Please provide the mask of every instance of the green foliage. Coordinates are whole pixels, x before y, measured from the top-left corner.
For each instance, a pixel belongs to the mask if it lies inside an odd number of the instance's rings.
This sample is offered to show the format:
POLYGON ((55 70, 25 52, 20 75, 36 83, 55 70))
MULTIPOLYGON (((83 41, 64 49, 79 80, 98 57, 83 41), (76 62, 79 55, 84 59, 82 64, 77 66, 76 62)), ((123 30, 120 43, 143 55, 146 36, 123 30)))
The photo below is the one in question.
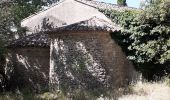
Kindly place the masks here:
POLYGON ((169 10, 170 5, 170 1, 168 0, 147 0, 143 5, 144 12, 140 14, 139 19, 142 19, 139 21, 143 23, 142 24, 148 23, 149 24, 153 24, 153 26, 156 25, 156 26, 160 24, 168 24, 170 19, 170 8, 169 10))
POLYGON ((16 23, 16 24, 20 24, 20 21, 25 18, 29 16, 34 13, 35 13, 41 9, 43 5, 44 6, 47 4, 41 0, 15 0, 14 3, 14 5, 12 9, 13 9, 13 11, 14 15, 13 13, 16 23))
POLYGON ((121 6, 127 6, 126 1, 127 0, 117 0, 117 4, 121 6))
POLYGON ((0 3, 0 36, 1 40, 5 41, 6 40, 12 35, 14 35, 11 33, 13 33, 10 28, 11 28, 12 25, 13 27, 13 23, 12 23, 14 19, 13 19, 12 15, 11 11, 12 12, 11 6, 12 8, 12 3, 6 2, 2 3, 0 3))
POLYGON ((115 32, 110 34, 114 40, 116 40, 119 45, 121 45, 122 48, 125 53, 126 51, 126 55, 128 55, 126 56, 133 55, 133 51, 131 51, 127 49, 129 45, 133 42, 132 41, 129 37, 130 37, 131 30, 130 32, 131 27, 134 27, 139 25, 139 22, 137 20, 137 15, 141 12, 138 10, 125 10, 121 12, 114 10, 101 9, 99 10, 103 13, 115 23, 119 25, 123 28, 121 31, 122 32, 115 32))
POLYGON ((57 2, 57 0, 10 0, 4 0, 4 2, 0 2, 0 34, 1 39, 5 40, 3 41, 8 41, 14 39, 16 34, 20 36, 20 37, 24 35, 26 31, 26 29, 21 27, 20 24, 21 20, 22 20, 27 17, 43 9, 43 7, 54 2, 57 2))
POLYGON ((131 25, 136 26, 138 25, 136 18, 136 15, 141 11, 137 10, 125 10, 121 12, 119 11, 113 10, 103 9, 98 10, 101 11, 103 13, 115 23, 120 25, 126 29, 128 29, 131 25))
POLYGON ((170 8, 169 10, 170 5, 170 1, 166 0, 151 0, 147 1, 144 7, 144 11, 139 15, 138 19, 139 23, 142 23, 138 26, 130 28, 132 29, 132 34, 130 35, 130 39, 134 41, 133 42, 129 47, 130 50, 135 50, 135 59, 137 62, 141 62, 143 63, 148 62, 152 62, 160 64, 163 64, 169 61, 170 59, 170 17, 170 8))
POLYGON ((118 44, 121 45, 124 51, 130 60, 133 60, 139 70, 144 73, 144 75, 151 78, 154 74, 160 76, 163 72, 165 75, 164 71, 168 71, 166 67, 170 62, 170 8, 170 1, 168 0, 147 0, 143 5, 142 10, 126 10, 121 12, 113 10, 99 10, 102 12, 108 17, 111 18, 114 23, 118 24, 124 28, 119 32, 111 33, 111 36, 116 40, 117 40, 118 44))
POLYGON ((24 35, 25 35, 26 30, 27 31, 26 29, 21 27, 20 24, 23 19, 37 12, 42 9, 43 6, 47 5, 47 2, 40 0, 14 0, 12 8, 12 13, 14 21, 13 20, 14 26, 15 27, 17 31, 16 34, 17 32, 20 36, 20 37, 24 35))
POLYGON ((122 43, 126 43, 126 47, 128 47, 129 48, 125 50, 126 52, 133 51, 129 54, 126 54, 130 57, 129 58, 137 62, 138 63, 143 63, 152 62, 156 64, 164 64, 170 60, 170 8, 169 10, 170 5, 170 1, 166 0, 150 0, 145 3, 143 9, 145 10, 135 10, 119 12, 117 11, 99 10, 101 11, 108 17, 112 19, 112 21, 122 26, 124 29, 119 36, 120 36, 124 39, 119 40, 119 43, 124 44, 122 43))

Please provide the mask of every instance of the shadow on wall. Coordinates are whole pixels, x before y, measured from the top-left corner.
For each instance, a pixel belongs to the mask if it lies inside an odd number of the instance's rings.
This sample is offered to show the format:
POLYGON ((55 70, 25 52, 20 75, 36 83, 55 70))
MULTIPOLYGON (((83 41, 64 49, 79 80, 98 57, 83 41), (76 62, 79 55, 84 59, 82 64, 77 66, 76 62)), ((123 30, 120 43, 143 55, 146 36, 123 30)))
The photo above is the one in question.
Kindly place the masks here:
MULTIPOLYGON (((91 55, 92 51, 94 53, 95 51, 91 50, 94 48, 92 48, 88 51, 84 44, 81 42, 74 42, 71 40, 64 41, 60 40, 56 40, 57 44, 53 44, 56 45, 53 49, 54 51, 52 52, 53 58, 51 62, 52 63, 53 63, 55 67, 54 67, 52 72, 50 76, 50 81, 51 85, 50 88, 52 89, 56 88, 60 90, 65 93, 70 93, 74 90, 79 89, 87 90, 93 92, 95 92, 96 95, 105 94, 106 92, 107 82, 106 69, 104 69, 101 65, 98 60, 93 58, 93 55, 91 55), (57 79, 54 78, 58 77, 57 78, 57 79)), ((94 56, 97 56, 97 52, 96 55, 94 56)))
POLYGON ((8 70, 8 73, 11 73, 9 81, 10 84, 9 85, 11 89, 15 89, 17 88, 21 89, 25 88, 33 90, 35 92, 39 92, 43 91, 48 90, 49 70, 49 48, 19 48, 21 49, 17 49, 13 51, 12 52, 12 57, 11 59, 12 63, 10 66, 12 65, 13 66, 13 70, 8 70))
POLYGON ((40 32, 43 31, 47 31, 52 30, 58 27, 60 27, 67 24, 67 23, 63 21, 52 16, 46 16, 42 19, 41 20, 40 22, 43 22, 41 23, 37 26, 34 27, 34 33, 40 32))
POLYGON ((132 79, 130 75, 128 75, 133 73, 129 65, 128 61, 117 44, 110 39, 110 35, 105 33, 99 33, 97 32, 93 34, 91 32, 90 34, 86 33, 77 35, 78 34, 67 35, 69 34, 62 34, 61 39, 58 38, 53 40, 51 46, 51 52, 49 48, 28 47, 15 49, 11 51, 11 55, 8 60, 12 62, 10 67, 14 68, 11 74, 10 86, 13 88, 19 87, 20 88, 24 88, 26 87, 31 88, 37 92, 45 89, 56 90, 62 90, 63 93, 67 94, 71 93, 75 90, 80 89, 87 91, 89 91, 96 96, 100 96, 101 94, 105 95, 109 95, 109 91, 113 91, 118 88, 122 86, 128 86, 128 79, 132 79), (50 61, 50 66, 48 65, 50 61))
MULTIPOLYGON (((106 47, 105 43, 100 43, 104 41, 111 43, 109 39, 105 38, 107 39, 102 41, 100 40, 106 37, 102 37, 104 36, 99 37, 95 35, 93 37, 92 33, 91 36, 87 38, 83 36, 85 38, 74 36, 63 36, 62 39, 56 38, 58 39, 54 39, 51 48, 52 51, 50 65, 50 89, 55 91, 55 89, 60 90, 66 94, 68 93, 68 94, 78 89, 89 91, 95 95, 100 96, 101 94, 107 96, 105 95, 109 95, 109 91, 114 91, 114 89, 118 88, 124 85, 127 85, 126 78, 128 78, 129 70, 128 67, 126 58, 120 54, 115 54, 117 53, 121 53, 121 51, 114 51, 114 50, 118 50, 120 49, 111 48, 112 50, 105 50, 110 48, 103 48, 106 47), (118 63, 121 58, 122 64, 118 63), (108 59, 108 55, 109 56, 111 56, 109 58, 113 58, 112 59, 108 59), (112 68, 113 70, 109 69, 112 68)), ((112 47, 113 44, 109 45, 112 47)), ((116 44, 115 47, 117 46, 116 44)))

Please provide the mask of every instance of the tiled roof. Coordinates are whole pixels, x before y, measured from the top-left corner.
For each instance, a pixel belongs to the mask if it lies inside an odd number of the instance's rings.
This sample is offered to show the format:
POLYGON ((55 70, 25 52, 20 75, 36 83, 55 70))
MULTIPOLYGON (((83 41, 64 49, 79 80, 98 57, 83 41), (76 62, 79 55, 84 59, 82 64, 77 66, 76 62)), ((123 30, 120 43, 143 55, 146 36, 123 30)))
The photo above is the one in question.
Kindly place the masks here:
MULTIPOLYGON (((56 34, 56 32, 65 31, 72 31, 70 30, 79 31, 113 31, 120 30, 121 28, 117 25, 109 22, 103 19, 97 18, 98 17, 93 17, 87 20, 83 21, 77 22, 73 24, 65 25, 67 24, 63 21, 59 19, 56 20, 56 19, 50 16, 47 16, 47 17, 44 21, 47 25, 44 26, 50 26, 48 27, 43 27, 45 32, 51 31, 53 32, 54 30, 56 34), (60 27, 56 27, 48 28, 52 26, 58 26, 60 27), (52 24, 48 24, 52 22, 56 22, 51 25, 52 24), (61 26, 60 24, 59 22, 61 22, 61 26), (58 25, 53 25, 56 24, 58 25)), ((49 40, 50 40, 48 36, 41 32, 37 34, 33 34, 16 40, 12 42, 7 46, 9 47, 49 47, 49 40)), ((94 7, 100 9, 115 9, 120 11, 126 9, 135 9, 133 8, 125 7, 121 7, 116 5, 102 2, 97 1, 83 0, 75 0, 75 1, 94 7)))
POLYGON ((50 45, 50 39, 47 34, 41 33, 36 33, 38 34, 34 34, 27 36, 21 38, 13 41, 7 46, 8 48, 23 47, 49 47, 50 45))
MULTIPOLYGON (((67 31, 72 31, 70 30, 79 31, 117 31, 121 29, 119 27, 115 25, 115 26, 104 20, 100 19, 96 17, 93 17, 88 20, 82 21, 77 23, 62 27, 57 28, 54 30, 49 30, 51 33, 51 31, 55 31, 56 34, 56 32, 67 31)), ((50 41, 50 39, 47 34, 46 34, 42 32, 39 33, 35 34, 34 34, 27 36, 24 37, 16 40, 12 42, 7 46, 9 47, 13 47, 11 48, 16 47, 49 47, 50 41)), ((46 32, 48 32, 47 30, 46 32)))

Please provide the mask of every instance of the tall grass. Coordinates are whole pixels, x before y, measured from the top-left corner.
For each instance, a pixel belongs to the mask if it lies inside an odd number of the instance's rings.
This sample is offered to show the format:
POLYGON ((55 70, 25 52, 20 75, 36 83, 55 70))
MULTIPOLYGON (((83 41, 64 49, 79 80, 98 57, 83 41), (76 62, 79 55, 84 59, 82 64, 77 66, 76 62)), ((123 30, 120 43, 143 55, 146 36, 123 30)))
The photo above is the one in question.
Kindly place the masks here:
POLYGON ((130 93, 126 95, 121 96, 118 100, 170 100, 170 79, 166 78, 165 77, 162 81, 152 82, 145 82, 139 81, 135 84, 133 84, 131 85, 132 93, 130 93))
POLYGON ((11 92, 1 93, 0 96, 0 100, 170 100, 170 80, 169 78, 165 78, 161 80, 163 81, 152 82, 140 81, 134 83, 130 85, 125 89, 121 88, 113 93, 114 95, 115 93, 114 98, 99 96, 95 96, 90 92, 88 92, 84 90, 78 90, 74 92, 68 96, 64 95, 61 91, 55 92, 47 92, 40 94, 34 94, 29 91, 25 90, 21 92, 18 90, 14 91, 16 92, 11 92))

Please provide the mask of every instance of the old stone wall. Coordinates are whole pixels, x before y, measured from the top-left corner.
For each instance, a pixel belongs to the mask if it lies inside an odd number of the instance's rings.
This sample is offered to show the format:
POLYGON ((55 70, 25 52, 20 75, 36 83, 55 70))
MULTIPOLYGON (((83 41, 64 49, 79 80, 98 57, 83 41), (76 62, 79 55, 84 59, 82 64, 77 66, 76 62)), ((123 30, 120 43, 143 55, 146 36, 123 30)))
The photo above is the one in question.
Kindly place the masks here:
POLYGON ((48 89, 49 77, 49 59, 50 53, 49 48, 29 47, 26 47, 24 48, 16 48, 9 51, 11 51, 8 55, 7 59, 6 72, 10 78, 10 83, 12 87, 10 88, 14 88, 18 87, 23 89, 24 88, 32 89, 36 91, 34 92, 38 92, 41 91, 45 89, 48 89))
POLYGON ((132 77, 135 75, 135 71, 132 65, 126 58, 120 47, 119 47, 107 32, 100 32, 88 31, 86 32, 70 32, 56 33, 50 34, 51 39, 52 38, 50 54, 50 87, 53 89, 57 89, 65 91, 71 91, 75 89, 79 89, 80 88, 90 90, 100 89, 103 90, 108 89, 112 90, 112 89, 127 85, 129 81, 131 81, 132 77))
POLYGON ((19 48, 11 49, 6 60, 7 61, 6 68, 6 74, 8 74, 11 86, 15 87, 24 88, 30 88, 37 91, 37 92, 41 91, 45 89, 57 90, 61 90, 64 92, 70 92, 77 89, 94 90, 100 92, 117 88, 128 85, 128 84, 136 75, 135 71, 132 64, 126 59, 126 57, 119 46, 117 44, 111 37, 109 33, 100 31, 98 32, 91 31, 83 32, 73 32, 64 32, 60 34, 49 34, 52 39, 50 48, 30 47, 19 48))

